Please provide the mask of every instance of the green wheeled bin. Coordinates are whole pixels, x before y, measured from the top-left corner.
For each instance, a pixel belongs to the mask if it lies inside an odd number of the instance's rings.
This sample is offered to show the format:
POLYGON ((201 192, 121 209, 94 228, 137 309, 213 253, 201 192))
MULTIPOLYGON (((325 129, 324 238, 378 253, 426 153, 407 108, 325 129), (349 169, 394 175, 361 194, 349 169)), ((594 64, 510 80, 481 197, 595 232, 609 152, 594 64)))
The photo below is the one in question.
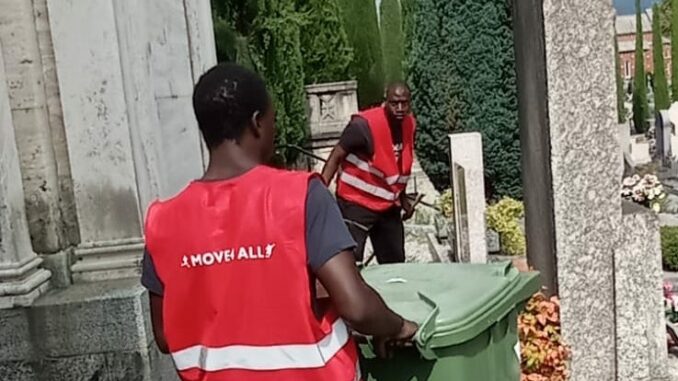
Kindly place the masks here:
POLYGON ((362 374, 365 381, 520 381, 520 355, 517 331, 517 318, 528 299, 540 289, 538 273, 521 273, 509 263, 479 264, 402 264, 367 267, 362 272, 366 281, 381 294, 388 306, 396 312, 420 325, 413 348, 399 349, 391 360, 377 359, 369 342, 360 345, 362 374))

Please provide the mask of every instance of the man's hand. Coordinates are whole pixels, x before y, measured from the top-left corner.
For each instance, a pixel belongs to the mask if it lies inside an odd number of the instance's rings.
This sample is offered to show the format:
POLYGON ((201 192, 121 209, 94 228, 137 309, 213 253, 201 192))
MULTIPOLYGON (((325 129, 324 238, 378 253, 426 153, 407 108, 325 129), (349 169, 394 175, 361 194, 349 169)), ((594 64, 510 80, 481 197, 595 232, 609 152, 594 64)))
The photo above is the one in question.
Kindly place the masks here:
POLYGON ((417 324, 408 320, 404 320, 400 332, 395 337, 375 337, 373 341, 374 349, 378 357, 387 359, 393 357, 393 349, 406 347, 412 345, 412 340, 418 329, 417 324))
POLYGON ((402 220, 405 221, 409 220, 414 215, 415 209, 414 204, 413 206, 409 199, 406 195, 404 191, 401 195, 401 206, 403 210, 404 214, 403 212, 402 220))

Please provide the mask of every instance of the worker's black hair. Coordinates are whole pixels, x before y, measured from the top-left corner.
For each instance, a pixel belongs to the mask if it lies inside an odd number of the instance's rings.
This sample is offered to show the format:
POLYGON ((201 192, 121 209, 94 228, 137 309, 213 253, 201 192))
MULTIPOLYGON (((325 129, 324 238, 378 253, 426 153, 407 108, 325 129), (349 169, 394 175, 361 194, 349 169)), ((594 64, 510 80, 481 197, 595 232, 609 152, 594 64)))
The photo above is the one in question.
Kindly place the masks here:
POLYGON ((389 91, 398 88, 403 88, 407 90, 407 91, 411 93, 411 90, 408 84, 404 81, 400 80, 396 80, 396 81, 389 82, 385 89, 385 96, 387 96, 389 91))
POLYGON ((255 73, 241 66, 230 63, 223 63, 214 67, 202 75, 195 87, 193 95, 193 105, 195 114, 200 130, 209 149, 214 149, 226 140, 238 140, 242 135, 245 129, 255 112, 263 115, 270 106, 270 100, 263 80, 255 73))

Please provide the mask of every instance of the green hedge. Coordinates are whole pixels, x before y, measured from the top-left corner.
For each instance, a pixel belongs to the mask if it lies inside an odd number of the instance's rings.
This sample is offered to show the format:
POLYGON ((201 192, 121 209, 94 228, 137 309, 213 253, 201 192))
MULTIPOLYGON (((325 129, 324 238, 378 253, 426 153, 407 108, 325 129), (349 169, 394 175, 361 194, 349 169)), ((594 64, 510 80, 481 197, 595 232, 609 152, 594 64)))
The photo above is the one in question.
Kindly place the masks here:
POLYGON ((678 271, 678 227, 661 227, 661 241, 663 264, 665 269, 673 271, 678 271))

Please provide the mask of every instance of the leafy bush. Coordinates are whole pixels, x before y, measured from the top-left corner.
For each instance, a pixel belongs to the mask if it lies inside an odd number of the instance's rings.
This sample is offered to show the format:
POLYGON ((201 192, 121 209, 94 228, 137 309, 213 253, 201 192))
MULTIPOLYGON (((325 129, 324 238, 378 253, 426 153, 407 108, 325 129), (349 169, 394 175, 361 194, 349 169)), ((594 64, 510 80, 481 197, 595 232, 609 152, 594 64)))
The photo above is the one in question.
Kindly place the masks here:
POLYGON ((438 206, 441 211, 442 215, 447 218, 452 218, 454 209, 454 202, 452 192, 449 188, 443 192, 442 192, 438 200, 438 206))
POLYGON ((486 211, 487 226, 499 234, 501 244, 502 252, 508 255, 524 255, 526 250, 526 243, 525 236, 521 227, 519 224, 519 220, 524 217, 524 207, 522 202, 509 198, 503 198, 498 202, 488 207, 486 211))
POLYGON ((560 304, 557 297, 547 298, 543 293, 538 293, 527 303, 525 311, 519 317, 518 330, 521 347, 521 381, 566 381, 569 375, 567 368, 567 364, 570 358, 570 350, 562 341, 560 325, 560 304))
POLYGON ((663 262, 664 267, 668 270, 674 271, 678 271, 678 227, 672 226, 663 226, 660 231, 661 233, 661 242, 663 262))

